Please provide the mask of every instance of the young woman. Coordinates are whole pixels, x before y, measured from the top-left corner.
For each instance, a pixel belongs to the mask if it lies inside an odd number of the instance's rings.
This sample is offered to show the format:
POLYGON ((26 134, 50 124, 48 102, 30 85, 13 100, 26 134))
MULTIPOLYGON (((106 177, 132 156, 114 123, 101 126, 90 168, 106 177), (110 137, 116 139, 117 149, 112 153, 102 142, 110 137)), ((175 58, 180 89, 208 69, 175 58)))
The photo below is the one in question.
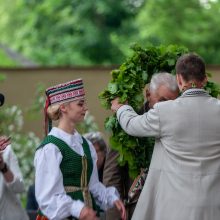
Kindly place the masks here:
POLYGON ((98 174, 96 165, 97 157, 94 147, 76 131, 76 124, 83 121, 87 108, 85 101, 85 95, 83 87, 83 83, 81 79, 72 81, 48 88, 46 91, 47 99, 45 107, 46 125, 49 124, 49 133, 37 149, 35 156, 34 163, 36 171, 35 184, 35 189, 36 197, 40 210, 37 219, 68 219, 91 220, 97 220, 99 215, 98 210, 101 209, 105 210, 115 205, 121 213, 121 219, 126 220, 125 208, 119 197, 117 190, 113 187, 106 188, 98 179, 98 174), (58 120, 58 125, 50 130, 51 120, 58 120))

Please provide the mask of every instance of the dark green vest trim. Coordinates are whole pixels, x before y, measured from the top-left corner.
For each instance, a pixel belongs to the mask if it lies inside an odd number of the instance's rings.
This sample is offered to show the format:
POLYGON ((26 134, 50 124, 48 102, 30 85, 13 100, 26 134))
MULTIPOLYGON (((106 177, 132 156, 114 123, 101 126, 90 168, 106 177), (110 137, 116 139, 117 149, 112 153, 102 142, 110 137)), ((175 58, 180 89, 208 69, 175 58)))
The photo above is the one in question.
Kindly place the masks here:
MULTIPOLYGON (((62 162, 61 160, 60 168, 63 175, 63 178, 64 186, 75 186, 80 187, 81 185, 81 181, 80 183, 81 178, 82 168, 82 156, 78 154, 67 145, 67 143, 60 139, 54 136, 50 135, 48 135, 43 141, 39 147, 38 148, 38 149, 49 143, 52 143, 58 147, 63 157, 62 162)), ((87 175, 87 179, 89 183, 93 167, 93 161, 91 155, 89 146, 84 137, 82 146, 87 160, 88 166, 87 175)))

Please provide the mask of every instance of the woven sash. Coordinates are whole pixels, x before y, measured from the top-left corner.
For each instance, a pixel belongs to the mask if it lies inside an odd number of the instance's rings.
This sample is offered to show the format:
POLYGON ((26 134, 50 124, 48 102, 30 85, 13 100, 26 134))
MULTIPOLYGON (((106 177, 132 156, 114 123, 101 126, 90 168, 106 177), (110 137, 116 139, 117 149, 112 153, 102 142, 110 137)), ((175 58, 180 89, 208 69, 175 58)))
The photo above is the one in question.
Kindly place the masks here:
POLYGON ((67 193, 73 192, 82 191, 83 196, 85 205, 92 208, 93 207, 91 195, 88 188, 87 171, 88 164, 87 163, 87 159, 85 155, 82 158, 82 165, 81 182, 81 187, 73 186, 65 186, 64 188, 67 193))

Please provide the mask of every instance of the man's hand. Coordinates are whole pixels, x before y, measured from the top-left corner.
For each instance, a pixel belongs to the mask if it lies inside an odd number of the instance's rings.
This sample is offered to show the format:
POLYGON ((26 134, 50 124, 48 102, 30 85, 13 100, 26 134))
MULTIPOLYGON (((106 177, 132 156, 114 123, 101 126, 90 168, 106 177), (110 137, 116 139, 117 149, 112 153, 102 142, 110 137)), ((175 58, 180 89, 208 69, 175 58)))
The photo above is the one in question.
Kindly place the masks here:
POLYGON ((126 212, 125 207, 122 201, 120 200, 116 200, 114 203, 114 204, 120 213, 121 214, 121 218, 122 220, 126 220, 126 212))
POLYGON ((119 98, 118 97, 113 100, 111 102, 112 106, 111 104, 111 109, 113 112, 117 112, 117 111, 120 107, 124 105, 125 104, 121 104, 119 101, 119 98))
POLYGON ((98 220, 100 219, 96 216, 96 212, 92 209, 88 207, 85 206, 85 208, 84 206, 80 213, 79 220, 98 220))

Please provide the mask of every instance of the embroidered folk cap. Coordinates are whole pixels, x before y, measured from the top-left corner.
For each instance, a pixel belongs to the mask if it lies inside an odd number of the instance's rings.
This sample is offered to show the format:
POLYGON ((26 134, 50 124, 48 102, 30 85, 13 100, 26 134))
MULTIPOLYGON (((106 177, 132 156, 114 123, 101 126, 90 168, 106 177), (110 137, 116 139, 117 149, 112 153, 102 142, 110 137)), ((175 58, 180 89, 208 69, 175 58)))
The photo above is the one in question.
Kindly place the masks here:
POLYGON ((82 79, 77 79, 71 81, 60 84, 47 88, 45 92, 46 96, 45 109, 44 107, 45 123, 45 133, 47 134, 50 130, 52 126, 52 122, 49 118, 48 120, 47 111, 48 107, 56 104, 60 104, 84 98, 85 94, 83 83, 82 79))
POLYGON ((85 94, 83 86, 83 82, 82 79, 77 79, 65 83, 59 84, 50 88, 46 89, 46 94, 49 100, 49 105, 53 105, 54 104, 67 102, 69 101, 78 99, 84 97, 85 94))

